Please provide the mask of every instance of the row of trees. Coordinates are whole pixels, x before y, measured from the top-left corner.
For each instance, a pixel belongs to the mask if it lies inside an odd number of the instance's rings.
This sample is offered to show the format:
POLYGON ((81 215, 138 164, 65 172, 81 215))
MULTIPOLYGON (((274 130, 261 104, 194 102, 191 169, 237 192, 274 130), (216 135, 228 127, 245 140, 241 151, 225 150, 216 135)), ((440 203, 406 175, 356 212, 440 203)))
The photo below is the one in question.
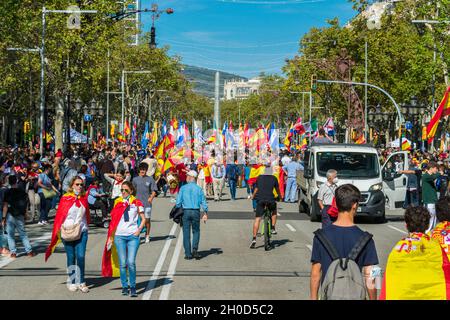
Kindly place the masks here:
MULTIPOLYGON (((179 58, 170 58, 167 53, 167 48, 151 49, 148 44, 148 35, 143 35, 139 46, 129 46, 129 38, 138 31, 130 25, 129 21, 113 19, 112 16, 123 9, 122 4, 107 0, 77 0, 75 4, 82 10, 97 10, 98 14, 81 14, 81 28, 73 30, 67 28, 68 14, 47 14, 45 65, 46 106, 51 115, 58 101, 65 101, 69 93, 72 101, 70 105, 73 116, 75 101, 79 99, 87 106, 93 98, 105 107, 106 103, 107 73, 108 59, 110 64, 110 91, 120 91, 120 81, 123 70, 151 70, 150 74, 128 74, 125 88, 127 115, 135 115, 138 107, 142 120, 146 120, 148 100, 152 90, 161 90, 154 97, 152 114, 154 118, 191 114, 197 105, 201 105, 204 114, 211 113, 212 107, 207 99, 194 94, 189 83, 181 73, 182 66, 179 58), (176 101, 175 105, 163 102, 167 100, 176 101)), ((0 115, 3 119, 3 142, 5 142, 8 127, 13 128, 12 123, 21 124, 26 120, 33 122, 33 128, 39 128, 39 114, 40 58, 39 54, 14 51, 7 51, 9 47, 34 48, 41 46, 42 8, 62 10, 75 3, 65 0, 25 0, 21 1, 3 0, 0 4, 0 33, 2 37, 0 44, 0 115)), ((121 101, 111 94, 111 120, 120 120, 121 101)))
MULTIPOLYGON (((411 96, 417 96, 420 103, 431 106, 432 96, 439 102, 446 85, 445 79, 450 63, 450 45, 448 24, 418 25, 410 21, 416 19, 449 20, 450 0, 407 0, 394 3, 382 16, 380 29, 368 30, 367 17, 362 14, 370 2, 366 0, 351 0, 359 14, 345 26, 337 19, 329 20, 327 27, 313 28, 300 39, 299 53, 283 66, 284 76, 261 74, 262 84, 260 93, 242 101, 224 101, 221 105, 221 120, 231 120, 235 123, 248 121, 253 126, 271 121, 285 127, 299 116, 309 118, 309 96, 291 92, 310 91, 310 81, 313 73, 320 79, 342 79, 365 82, 365 42, 368 42, 368 81, 389 91, 398 103, 409 101, 411 96)), ((182 57, 168 57, 167 48, 151 49, 148 45, 148 35, 144 35, 139 46, 130 46, 128 39, 138 31, 129 26, 125 20, 117 21, 110 16, 122 9, 122 4, 107 0, 77 0, 76 4, 82 9, 96 9, 98 14, 81 15, 81 30, 69 30, 66 26, 68 16, 63 14, 47 14, 45 81, 47 108, 52 111, 57 101, 64 100, 69 93, 73 104, 77 98, 87 105, 93 98, 105 107, 106 101, 107 62, 110 62, 110 91, 120 91, 121 70, 150 70, 151 74, 127 75, 126 98, 127 115, 140 115, 142 125, 148 114, 148 90, 167 90, 156 94, 152 103, 153 120, 172 117, 202 120, 212 119, 213 108, 212 101, 193 92, 191 86, 182 74, 182 57), (164 104, 165 100, 176 101, 164 104)), ((0 4, 0 98, 0 115, 3 121, 2 140, 6 139, 8 125, 13 128, 29 119, 38 128, 39 104, 39 81, 40 61, 39 54, 7 51, 8 47, 40 47, 42 26, 41 17, 43 4, 49 9, 65 9, 73 2, 65 0, 2 0, 0 4)), ((353 98, 348 86, 320 84, 314 94, 314 105, 313 116, 321 121, 332 115, 336 123, 343 124, 349 119, 361 117, 356 114, 349 114, 349 110, 355 109, 353 98)), ((392 104, 376 90, 369 90, 368 103, 372 106, 380 105, 383 111, 394 111, 392 104)), ((121 100, 111 96, 111 120, 120 120, 121 100)), ((364 88, 356 87, 352 90, 361 99, 364 95, 364 88)))
MULTIPOLYGON (((438 104, 447 86, 445 79, 450 61, 449 24, 444 22, 450 18, 450 1, 446 0, 435 1, 417 0, 408 0, 397 2, 387 9, 381 19, 381 29, 369 30, 367 26, 367 16, 361 13, 369 6, 369 1, 361 0, 352 0, 355 9, 360 13, 345 26, 337 18, 328 21, 328 26, 320 28, 313 28, 300 39, 299 54, 287 61, 283 69, 286 77, 281 79, 274 76, 263 76, 262 92, 259 97, 251 97, 246 101, 240 102, 241 117, 253 120, 266 119, 276 122, 280 119, 286 119, 290 116, 289 123, 294 118, 303 114, 309 119, 309 110, 302 111, 302 95, 291 92, 310 91, 311 75, 316 74, 318 79, 341 80, 365 82, 365 41, 368 45, 368 82, 384 89, 390 93, 398 103, 408 102, 412 96, 416 96, 421 104, 427 104, 431 113, 432 96, 438 104), (439 24, 428 25, 412 24, 414 19, 425 19, 443 21, 439 24), (339 64, 343 64, 345 74, 341 74, 339 64), (436 59, 432 58, 436 51, 436 59)), ((322 109, 313 109, 313 116, 323 120, 331 116, 341 125, 345 123, 349 116, 349 101, 348 86, 319 84, 314 96, 314 105, 322 109)), ((369 89, 368 96, 368 106, 380 106, 384 112, 394 112, 394 106, 384 95, 375 90, 369 89)), ((236 121, 238 117, 238 101, 223 102, 224 116, 236 121)), ((364 104, 364 87, 353 88, 364 104)), ((305 105, 308 106, 308 97, 305 95, 305 105)))

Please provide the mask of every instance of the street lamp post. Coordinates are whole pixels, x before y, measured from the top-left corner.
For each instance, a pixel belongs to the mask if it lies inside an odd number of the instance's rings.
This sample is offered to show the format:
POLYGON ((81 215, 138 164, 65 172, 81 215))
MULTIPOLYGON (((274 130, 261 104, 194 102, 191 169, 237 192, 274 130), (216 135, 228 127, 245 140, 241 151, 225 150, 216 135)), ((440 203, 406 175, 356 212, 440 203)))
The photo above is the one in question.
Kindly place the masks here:
POLYGON ((46 135, 45 112, 45 87, 44 83, 45 79, 45 46, 46 24, 46 14, 51 13, 74 14, 79 14, 83 13, 88 14, 95 14, 99 11, 95 10, 47 10, 43 5, 42 12, 42 35, 40 52, 41 54, 41 86, 40 90, 41 92, 40 115, 41 130, 40 131, 40 153, 43 154, 44 150, 44 145, 46 142, 46 135))
MULTIPOLYGON (((410 127, 415 128, 414 123, 416 119, 419 120, 421 116, 425 114, 426 110, 426 106, 418 104, 418 100, 417 97, 413 96, 410 100, 409 104, 401 104, 402 112, 405 116, 405 118, 409 120, 410 119, 412 123, 410 127)), ((413 131, 411 139, 413 143, 415 139, 415 135, 414 132, 418 132, 415 130, 413 131)), ((406 134, 407 128, 405 128, 405 137, 406 139, 406 134)), ((403 138, 401 138, 400 145, 402 142, 403 138)), ((421 122, 420 125, 421 127, 421 122)))
POLYGON ((122 70, 121 85, 122 102, 121 119, 121 131, 122 133, 124 129, 124 125, 125 97, 125 78, 126 74, 147 74, 152 73, 151 71, 147 70, 132 71, 122 70))

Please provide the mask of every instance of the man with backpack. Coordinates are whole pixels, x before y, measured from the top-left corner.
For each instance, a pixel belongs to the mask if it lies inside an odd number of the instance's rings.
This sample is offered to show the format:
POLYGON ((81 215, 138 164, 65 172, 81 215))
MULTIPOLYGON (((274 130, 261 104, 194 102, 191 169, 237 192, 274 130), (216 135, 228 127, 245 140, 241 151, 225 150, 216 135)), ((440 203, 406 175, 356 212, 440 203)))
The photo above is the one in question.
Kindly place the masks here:
POLYGON ((20 238, 25 248, 27 256, 34 258, 35 254, 32 250, 31 244, 25 231, 25 216, 27 209, 27 196, 26 192, 18 187, 17 182, 17 177, 14 175, 9 175, 8 181, 11 188, 7 190, 4 195, 2 211, 3 213, 2 225, 6 228, 8 235, 8 245, 11 253, 10 257, 13 259, 17 258, 15 238, 15 232, 17 228, 20 238))
POLYGON ((376 289, 371 285, 366 285, 373 266, 378 265, 378 257, 372 235, 354 225, 354 218, 356 214, 361 194, 357 188, 349 183, 336 188, 335 199, 338 210, 338 217, 335 223, 316 231, 313 243, 311 262, 310 296, 313 301, 319 299, 326 300, 362 300, 368 297, 372 300, 376 300, 376 289))
POLYGON ((231 163, 226 166, 226 178, 229 184, 231 199, 232 201, 236 200, 236 195, 237 183, 239 179, 240 173, 239 167, 238 167, 236 163, 231 163))

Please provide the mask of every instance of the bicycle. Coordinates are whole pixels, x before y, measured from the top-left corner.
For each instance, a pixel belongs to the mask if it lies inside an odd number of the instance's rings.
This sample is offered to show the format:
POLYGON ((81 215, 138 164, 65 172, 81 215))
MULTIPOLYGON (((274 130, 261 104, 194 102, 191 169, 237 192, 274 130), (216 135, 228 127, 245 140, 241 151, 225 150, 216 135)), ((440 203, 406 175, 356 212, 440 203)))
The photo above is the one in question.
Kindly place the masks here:
POLYGON ((263 223, 261 227, 261 235, 264 235, 264 245, 265 251, 269 251, 272 247, 270 240, 272 235, 272 210, 270 210, 269 206, 270 202, 265 202, 264 204, 263 219, 263 223))

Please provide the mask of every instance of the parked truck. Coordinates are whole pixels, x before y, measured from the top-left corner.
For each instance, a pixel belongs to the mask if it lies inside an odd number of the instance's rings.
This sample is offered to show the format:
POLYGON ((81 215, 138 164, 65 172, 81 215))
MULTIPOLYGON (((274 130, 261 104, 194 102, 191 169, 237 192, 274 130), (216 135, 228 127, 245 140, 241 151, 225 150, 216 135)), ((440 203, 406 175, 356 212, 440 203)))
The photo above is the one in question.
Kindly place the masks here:
POLYGON ((361 192, 361 199, 358 209, 357 216, 364 216, 369 217, 375 222, 385 222, 385 209, 401 208, 406 197, 407 176, 398 172, 402 170, 408 170, 408 152, 404 151, 393 153, 382 166, 380 163, 380 159, 376 149, 369 145, 347 144, 312 144, 305 152, 303 162, 304 170, 299 175, 299 211, 309 214, 311 221, 319 221, 321 217, 317 196, 320 186, 327 181, 326 174, 329 169, 335 169, 339 180, 338 185, 350 183, 356 186, 361 192))

